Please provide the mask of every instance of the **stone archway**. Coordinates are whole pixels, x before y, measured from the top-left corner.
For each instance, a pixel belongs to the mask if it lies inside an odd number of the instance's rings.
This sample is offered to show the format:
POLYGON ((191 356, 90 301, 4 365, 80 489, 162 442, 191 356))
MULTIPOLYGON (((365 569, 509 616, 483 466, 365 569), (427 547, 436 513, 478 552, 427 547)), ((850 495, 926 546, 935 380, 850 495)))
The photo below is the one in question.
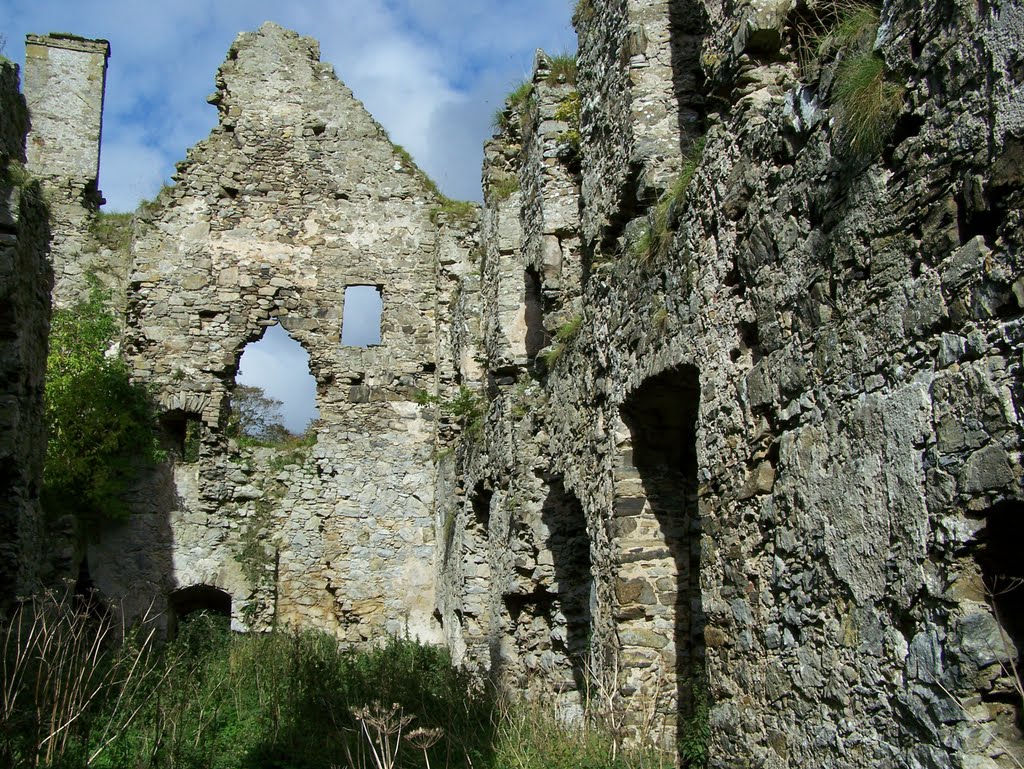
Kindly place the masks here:
POLYGON ((168 595, 168 636, 172 638, 176 635, 180 621, 189 615, 198 612, 204 612, 222 618, 229 624, 232 616, 232 598, 229 593, 219 588, 205 584, 197 584, 175 590, 168 595))
POLYGON ((663 731, 666 742, 672 743, 681 724, 692 714, 694 687, 703 687, 705 675, 702 596, 700 586, 700 519, 697 502, 696 427, 700 394, 697 368, 682 365, 646 380, 620 406, 621 427, 615 481, 613 556, 615 571, 615 619, 619 650, 619 688, 631 701, 632 716, 655 709, 654 730, 663 731))

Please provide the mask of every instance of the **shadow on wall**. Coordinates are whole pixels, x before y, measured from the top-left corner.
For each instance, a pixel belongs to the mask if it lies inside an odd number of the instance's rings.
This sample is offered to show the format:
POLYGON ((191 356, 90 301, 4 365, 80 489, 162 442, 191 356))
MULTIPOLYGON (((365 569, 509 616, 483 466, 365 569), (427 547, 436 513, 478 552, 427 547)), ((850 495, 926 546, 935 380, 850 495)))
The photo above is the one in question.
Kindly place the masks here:
POLYGON ((698 510, 696 435, 699 399, 698 369, 685 365, 646 380, 622 405, 620 415, 629 433, 628 442, 621 447, 621 466, 617 472, 614 528, 616 569, 616 617, 622 665, 627 684, 639 697, 656 698, 659 722, 653 727, 680 730, 695 709, 694 693, 706 685, 704 634, 705 619, 700 586, 701 522, 698 510))
POLYGON ((590 545, 584 511, 578 498, 564 487, 562 479, 556 477, 548 483, 549 490, 542 508, 542 519, 550 532, 548 546, 552 554, 556 590, 555 613, 552 624, 553 646, 565 655, 570 666, 576 691, 584 698, 586 692, 592 624, 591 599, 593 580, 591 568, 590 545))
POLYGON ((705 98, 706 84, 700 61, 701 47, 708 30, 708 19, 703 3, 698 0, 671 0, 669 6, 670 42, 674 92, 678 101, 678 125, 681 149, 685 156, 693 142, 703 135, 706 110, 705 98))

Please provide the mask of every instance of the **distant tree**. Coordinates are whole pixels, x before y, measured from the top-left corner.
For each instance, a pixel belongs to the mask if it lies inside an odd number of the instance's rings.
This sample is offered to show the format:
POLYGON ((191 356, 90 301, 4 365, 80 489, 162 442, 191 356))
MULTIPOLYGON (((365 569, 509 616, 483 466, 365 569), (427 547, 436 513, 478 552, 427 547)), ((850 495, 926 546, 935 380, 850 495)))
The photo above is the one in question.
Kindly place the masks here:
POLYGON ((284 425, 281 412, 282 402, 267 395, 260 387, 238 384, 230 397, 230 414, 228 424, 228 435, 232 437, 272 443, 283 441, 293 436, 284 425))

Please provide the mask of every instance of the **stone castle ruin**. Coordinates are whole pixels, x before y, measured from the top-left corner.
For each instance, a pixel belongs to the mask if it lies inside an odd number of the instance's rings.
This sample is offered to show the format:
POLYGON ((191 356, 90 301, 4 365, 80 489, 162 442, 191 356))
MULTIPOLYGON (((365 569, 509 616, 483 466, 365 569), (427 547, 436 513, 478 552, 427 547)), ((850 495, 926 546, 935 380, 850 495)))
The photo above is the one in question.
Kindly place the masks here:
POLYGON ((42 372, 49 289, 57 306, 75 301, 91 273, 112 289, 124 319, 122 353, 153 394, 170 459, 138 480, 131 519, 104 531, 66 561, 136 614, 155 601, 169 621, 200 607, 227 614, 236 630, 260 631, 284 624, 318 628, 354 645, 401 633, 448 646, 456 660, 529 697, 553 699, 572 718, 600 691, 636 733, 670 746, 704 696, 709 703, 712 767, 1013 767, 1024 758, 1019 677, 1024 589, 999 590, 1024 578, 1024 487, 1021 473, 1024 343, 1024 5, 887 1, 875 26, 843 41, 829 31, 843 9, 829 4, 584 0, 577 6, 578 74, 574 83, 537 52, 530 99, 508 108, 485 152, 482 208, 450 206, 321 60, 316 42, 269 23, 237 38, 215 80, 219 125, 180 162, 173 183, 136 213, 127 254, 96 244, 88 228, 101 199, 96 179, 107 44, 68 36, 29 37, 22 98, 13 66, 0 67, 0 139, 5 163, 24 162, 35 186, 5 182, 0 199, 0 370, 4 371, 0 534, 6 595, 33 585, 44 557, 39 501, 42 372), (227 435, 228 405, 243 349, 277 323, 306 350, 317 389, 316 443, 286 451, 240 446, 227 435), (840 71, 858 55, 880 66, 878 88, 894 100, 874 151, 857 144, 840 71), (361 286, 381 297, 380 345, 344 345, 347 296, 361 286))

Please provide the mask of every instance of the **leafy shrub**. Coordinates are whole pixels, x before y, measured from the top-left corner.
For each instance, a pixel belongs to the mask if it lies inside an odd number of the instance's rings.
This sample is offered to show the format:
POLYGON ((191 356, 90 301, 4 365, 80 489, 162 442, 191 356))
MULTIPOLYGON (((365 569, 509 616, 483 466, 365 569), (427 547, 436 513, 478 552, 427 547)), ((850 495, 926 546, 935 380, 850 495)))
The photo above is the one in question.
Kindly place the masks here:
POLYGON ((152 408, 147 392, 130 379, 128 366, 119 356, 107 353, 118 337, 118 322, 106 308, 107 295, 92 278, 89 299, 75 306, 54 311, 51 324, 45 388, 45 402, 48 432, 43 491, 43 507, 51 516, 70 513, 89 523, 125 518, 129 513, 124 497, 140 468, 164 459, 157 445, 152 408))
POLYGON ((566 142, 578 151, 581 142, 580 127, 581 99, 579 92, 574 90, 560 101, 554 115, 555 119, 566 123, 568 128, 563 137, 566 142))
POLYGON ((880 55, 874 52, 864 52, 843 60, 837 70, 833 88, 834 97, 841 112, 841 138, 850 150, 858 154, 872 155, 880 151, 892 133, 896 117, 901 109, 904 91, 903 87, 887 82, 885 65, 880 55))

